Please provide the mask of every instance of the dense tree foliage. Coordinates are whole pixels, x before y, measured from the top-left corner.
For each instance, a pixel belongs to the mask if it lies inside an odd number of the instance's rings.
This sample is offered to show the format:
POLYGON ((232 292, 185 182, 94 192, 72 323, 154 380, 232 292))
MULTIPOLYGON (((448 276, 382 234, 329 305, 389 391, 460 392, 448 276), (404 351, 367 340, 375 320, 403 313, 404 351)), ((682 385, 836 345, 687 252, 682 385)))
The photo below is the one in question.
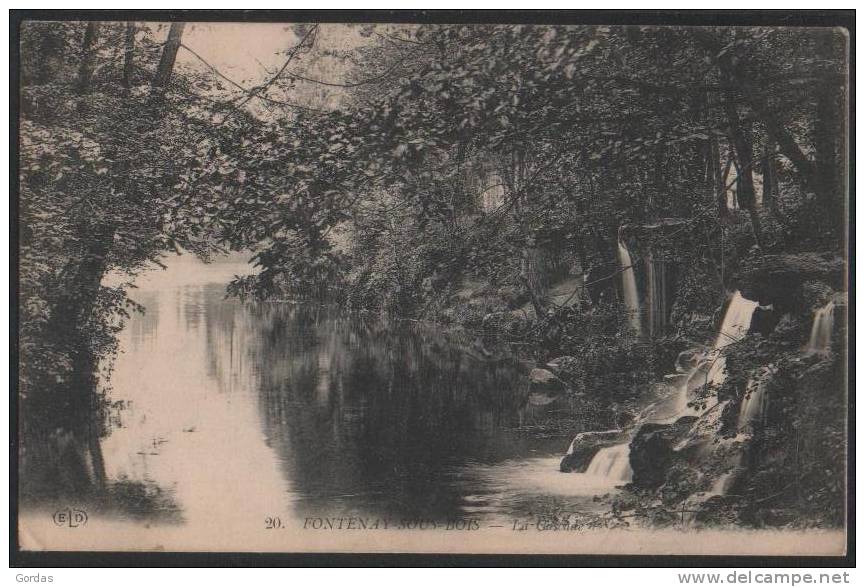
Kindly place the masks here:
MULTIPOLYGON (((843 38, 835 33, 776 29, 665 29, 634 27, 595 27, 425 26, 399 41, 388 34, 361 55, 356 82, 344 82, 346 94, 357 97, 338 111, 303 115, 278 130, 283 148, 305 145, 291 180, 297 182, 289 207, 298 205, 315 181, 319 192, 342 191, 353 206, 351 222, 338 214, 318 216, 305 239, 315 241, 327 225, 364 234, 354 239, 375 250, 356 250, 360 265, 368 264, 371 253, 391 268, 393 288, 414 287, 469 258, 472 271, 492 272, 506 282, 518 276, 523 252, 566 242, 584 266, 610 259, 618 226, 669 217, 692 219, 694 228, 707 236, 715 262, 734 252, 721 240, 722 221, 729 221, 728 191, 735 191, 735 208, 749 212, 754 242, 764 247, 830 247, 843 239, 841 177, 843 133, 838 122, 843 103, 843 38), (398 268, 393 252, 416 251, 434 241, 438 230, 444 242, 428 251, 431 258, 398 268), (812 242, 803 243, 799 237, 805 221, 815 222, 812 242), (389 56, 394 72, 379 74, 383 55, 389 56)), ((264 205, 257 226, 271 226, 261 234, 237 233, 237 245, 279 247, 287 232, 303 232, 302 223, 276 222, 274 208, 264 205)), ((284 254, 267 254, 264 287, 287 259, 284 254)))

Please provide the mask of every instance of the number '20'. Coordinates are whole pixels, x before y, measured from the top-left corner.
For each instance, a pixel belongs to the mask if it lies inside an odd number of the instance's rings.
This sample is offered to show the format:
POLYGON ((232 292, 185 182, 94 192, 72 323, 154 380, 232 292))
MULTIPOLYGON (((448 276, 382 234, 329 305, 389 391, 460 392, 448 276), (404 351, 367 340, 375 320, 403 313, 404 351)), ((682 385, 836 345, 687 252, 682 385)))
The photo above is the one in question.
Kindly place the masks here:
POLYGON ((282 520, 278 517, 265 517, 265 529, 279 529, 283 527, 282 520))

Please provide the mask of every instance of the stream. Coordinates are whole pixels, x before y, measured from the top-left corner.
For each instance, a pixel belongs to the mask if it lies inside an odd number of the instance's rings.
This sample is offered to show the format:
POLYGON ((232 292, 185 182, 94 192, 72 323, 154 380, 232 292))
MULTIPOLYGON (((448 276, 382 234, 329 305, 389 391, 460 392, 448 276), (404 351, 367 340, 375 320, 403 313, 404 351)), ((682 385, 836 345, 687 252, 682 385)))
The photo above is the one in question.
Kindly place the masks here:
POLYGON ((120 349, 112 380, 111 400, 121 402, 117 423, 102 444, 108 480, 141 483, 161 490, 186 524, 203 529, 213 524, 216 509, 221 524, 278 516, 281 521, 346 514, 437 521, 473 518, 489 525, 510 524, 512 519, 559 511, 592 513, 602 507, 591 497, 614 490, 615 480, 559 472, 559 462, 576 428, 544 426, 571 416, 559 405, 523 408, 526 376, 515 363, 481 359, 429 327, 343 313, 320 305, 245 302, 225 298, 225 285, 234 274, 247 274, 250 266, 240 262, 203 263, 188 255, 169 259, 168 269, 142 275, 130 295, 147 310, 133 316, 120 336, 120 349))

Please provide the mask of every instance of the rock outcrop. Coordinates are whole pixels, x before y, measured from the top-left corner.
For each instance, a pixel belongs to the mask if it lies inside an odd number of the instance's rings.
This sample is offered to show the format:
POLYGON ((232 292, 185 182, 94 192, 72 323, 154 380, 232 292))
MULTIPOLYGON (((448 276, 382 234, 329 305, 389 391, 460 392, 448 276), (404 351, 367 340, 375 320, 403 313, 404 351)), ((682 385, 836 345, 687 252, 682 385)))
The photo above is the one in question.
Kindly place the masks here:
POLYGON ((527 400, 529 404, 538 406, 542 405, 546 405, 566 395, 567 391, 567 385, 553 373, 547 369, 533 368, 529 374, 529 391, 527 400))
POLYGON ((630 444, 630 462, 633 473, 632 483, 635 487, 647 489, 655 489, 664 483, 669 469, 674 462, 676 456, 674 448, 690 430, 697 418, 692 416, 684 416, 672 424, 656 423, 646 423, 640 427, 630 444))
POLYGON ((743 262, 742 268, 734 278, 735 287, 739 289, 744 297, 757 301, 762 305, 772 305, 782 313, 799 309, 804 304, 802 287, 805 283, 816 281, 824 283, 837 290, 844 288, 846 276, 846 261, 841 257, 832 253, 805 252, 807 253, 768 255, 753 257, 743 262))
POLYGON ((749 332, 754 333, 758 333, 767 338, 778 324, 781 318, 780 313, 775 310, 774 306, 758 306, 755 310, 752 316, 749 332))

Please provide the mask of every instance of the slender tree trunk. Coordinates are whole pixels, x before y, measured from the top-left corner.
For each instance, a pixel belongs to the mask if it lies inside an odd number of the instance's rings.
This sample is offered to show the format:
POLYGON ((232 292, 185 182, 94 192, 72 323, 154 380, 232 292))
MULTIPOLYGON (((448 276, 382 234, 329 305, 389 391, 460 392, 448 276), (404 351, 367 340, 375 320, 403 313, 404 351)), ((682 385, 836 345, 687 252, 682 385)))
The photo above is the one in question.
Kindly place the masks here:
POLYGON ((792 135, 774 115, 770 113, 768 107, 757 98, 752 98, 752 103, 766 126, 770 139, 778 145, 781 153, 791 161, 802 178, 802 182, 807 189, 814 189, 816 169, 814 164, 805 154, 792 135))
MULTIPOLYGON (((753 156, 750 132, 743 125, 739 117, 735 103, 729 97, 725 102, 725 108, 730 134, 736 154, 738 165, 737 190, 737 199, 740 206, 748 211, 751 219, 752 229, 757 246, 761 246, 761 228, 759 214, 757 210, 753 177, 753 156)), ((731 76, 724 75, 727 84, 732 82, 731 76)))
POLYGON ((136 27, 134 22, 126 22, 124 52, 124 61, 122 85, 127 92, 131 88, 134 68, 135 31, 136 27))
POLYGON ((717 138, 713 137, 710 144, 712 169, 713 176, 714 194, 717 205, 719 219, 723 222, 729 221, 729 211, 727 203, 726 186, 726 179, 728 175, 732 160, 728 159, 725 170, 721 169, 720 151, 717 138))
POLYGON ((152 84, 154 88, 165 88, 168 84, 170 80, 180 45, 182 36, 186 23, 172 23, 169 31, 167 40, 164 46, 160 61, 152 84))
MULTIPOLYGON (((777 144, 781 153, 792 162, 798 173, 805 189, 816 194, 822 203, 826 217, 836 232, 838 223, 843 223, 843 212, 840 205, 844 196, 838 193, 840 182, 839 177, 843 177, 843 165, 839 160, 836 141, 841 137, 844 131, 838 120, 842 102, 839 98, 840 86, 836 80, 828 80, 821 84, 817 94, 816 147, 816 162, 811 160, 805 153, 791 133, 773 112, 764 95, 744 84, 744 93, 750 105, 764 123, 771 141, 777 144)), ((747 76, 731 74, 731 78, 738 82, 747 76)))
POLYGON ((545 248, 535 243, 533 237, 523 246, 521 264, 521 278, 527 289, 538 316, 542 315, 548 287, 547 280, 547 262, 545 248))
MULTIPOLYGON (((816 178, 816 169, 815 165, 804 152, 791 133, 778 118, 773 111, 764 94, 757 88, 748 83, 749 75, 741 66, 733 67, 729 60, 729 56, 717 58, 717 62, 723 77, 728 85, 734 83, 738 85, 752 110, 758 115, 765 126, 771 141, 778 145, 781 153, 791 161, 799 174, 804 187, 815 192, 816 178)), ((721 50, 721 43, 710 32, 703 30, 695 31, 697 40, 713 55, 718 55, 721 50)))
POLYGON ((91 21, 87 24, 82 45, 82 56, 79 68, 76 86, 79 93, 83 94, 89 92, 96 57, 95 48, 98 32, 99 22, 91 21))
POLYGON ((761 162, 761 166, 763 174, 763 183, 762 194, 763 206, 770 210, 773 214, 777 213, 777 204, 776 200, 777 186, 777 181, 774 157, 772 153, 768 151, 764 154, 761 162))

